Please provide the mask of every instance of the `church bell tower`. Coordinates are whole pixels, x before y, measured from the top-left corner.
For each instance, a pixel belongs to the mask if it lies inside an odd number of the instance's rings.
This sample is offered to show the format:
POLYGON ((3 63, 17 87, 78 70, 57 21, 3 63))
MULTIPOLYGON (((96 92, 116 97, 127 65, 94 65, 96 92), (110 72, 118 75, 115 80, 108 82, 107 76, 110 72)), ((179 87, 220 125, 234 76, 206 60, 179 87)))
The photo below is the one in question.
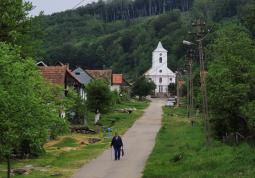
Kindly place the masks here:
POLYGON ((153 51, 152 58, 152 68, 162 68, 167 67, 167 55, 168 51, 165 49, 163 47, 161 42, 159 42, 157 48, 153 51))

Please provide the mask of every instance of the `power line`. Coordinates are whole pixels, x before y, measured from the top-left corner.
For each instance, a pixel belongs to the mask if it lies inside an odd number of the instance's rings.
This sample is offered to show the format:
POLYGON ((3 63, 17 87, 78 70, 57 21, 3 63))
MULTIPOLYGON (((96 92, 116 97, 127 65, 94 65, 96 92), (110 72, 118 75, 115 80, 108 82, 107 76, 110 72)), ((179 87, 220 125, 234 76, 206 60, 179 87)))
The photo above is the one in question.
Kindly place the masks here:
POLYGON ((77 8, 79 6, 84 2, 87 0, 83 0, 81 1, 75 5, 72 9, 72 10, 77 8))

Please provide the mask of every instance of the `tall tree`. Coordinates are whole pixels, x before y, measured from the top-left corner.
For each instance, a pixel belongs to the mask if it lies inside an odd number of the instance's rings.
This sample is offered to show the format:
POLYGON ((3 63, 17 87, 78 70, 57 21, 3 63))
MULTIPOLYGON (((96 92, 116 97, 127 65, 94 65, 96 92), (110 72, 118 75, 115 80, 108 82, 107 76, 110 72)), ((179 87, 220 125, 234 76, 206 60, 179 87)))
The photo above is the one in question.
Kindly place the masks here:
POLYGON ((37 48, 39 48, 42 43, 39 37, 43 35, 39 24, 40 16, 35 18, 29 17, 29 12, 32 8, 32 3, 26 1, 20 0, 1 0, 0 3, 0 41, 7 42, 21 46, 21 54, 24 56, 31 56, 35 57, 37 53, 41 52, 37 48))
POLYGON ((42 146, 48 138, 48 132, 53 125, 64 122, 64 120, 60 119, 58 115, 50 88, 44 81, 37 68, 33 60, 28 58, 25 59, 21 57, 19 49, 12 47, 3 43, 0 43, 0 87, 0 105, 1 109, 0 116, 0 130, 1 134, 0 141, 0 156, 5 158, 8 162, 8 178, 10 177, 10 159, 14 151, 19 151, 25 140, 31 143, 32 149, 43 150, 42 146))
POLYGON ((212 61, 209 66, 209 70, 207 78, 208 88, 209 107, 212 113, 212 121, 214 124, 214 130, 216 135, 220 137, 231 132, 238 132, 244 135, 250 134, 249 131, 254 129, 254 121, 253 117, 250 117, 252 112, 251 107, 255 100, 254 93, 255 79, 255 63, 254 56, 255 54, 254 43, 246 32, 246 29, 235 24, 228 23, 223 26, 223 28, 217 32, 217 36, 215 40, 209 48, 209 56, 212 61))

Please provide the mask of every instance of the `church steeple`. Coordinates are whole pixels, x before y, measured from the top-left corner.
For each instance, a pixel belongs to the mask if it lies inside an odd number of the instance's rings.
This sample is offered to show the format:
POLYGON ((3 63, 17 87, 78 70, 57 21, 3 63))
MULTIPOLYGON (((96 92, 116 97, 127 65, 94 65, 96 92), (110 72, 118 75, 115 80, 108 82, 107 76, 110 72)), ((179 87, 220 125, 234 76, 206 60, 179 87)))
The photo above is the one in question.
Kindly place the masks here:
POLYGON ((168 52, 166 49, 165 50, 160 40, 157 47, 154 51, 155 52, 168 52))
POLYGON ((152 66, 155 67, 159 68, 166 67, 167 67, 167 55, 168 51, 165 49, 164 48, 161 42, 159 41, 157 48, 153 51, 152 62, 152 66))

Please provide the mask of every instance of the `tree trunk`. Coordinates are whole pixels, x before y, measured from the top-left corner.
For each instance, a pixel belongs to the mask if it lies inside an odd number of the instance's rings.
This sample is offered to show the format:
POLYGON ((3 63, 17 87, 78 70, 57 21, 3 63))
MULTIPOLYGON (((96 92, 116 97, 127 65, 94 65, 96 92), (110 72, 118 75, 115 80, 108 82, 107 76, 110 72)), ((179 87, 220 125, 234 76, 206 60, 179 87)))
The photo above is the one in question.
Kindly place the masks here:
POLYGON ((152 14, 152 4, 151 0, 149 0, 149 16, 153 15, 152 14))
POLYGON ((7 158, 7 178, 10 178, 11 176, 11 164, 10 155, 8 155, 7 158))
POLYGON ((166 8, 166 4, 165 0, 163 0, 163 14, 165 14, 166 8))

